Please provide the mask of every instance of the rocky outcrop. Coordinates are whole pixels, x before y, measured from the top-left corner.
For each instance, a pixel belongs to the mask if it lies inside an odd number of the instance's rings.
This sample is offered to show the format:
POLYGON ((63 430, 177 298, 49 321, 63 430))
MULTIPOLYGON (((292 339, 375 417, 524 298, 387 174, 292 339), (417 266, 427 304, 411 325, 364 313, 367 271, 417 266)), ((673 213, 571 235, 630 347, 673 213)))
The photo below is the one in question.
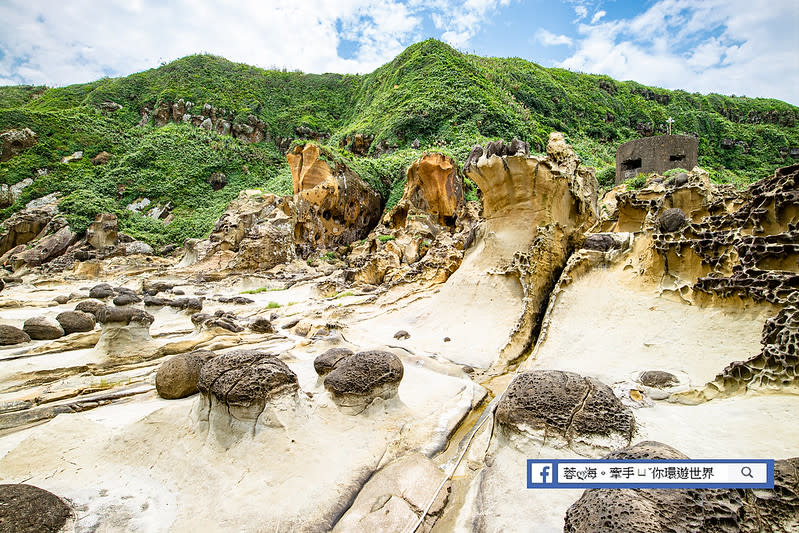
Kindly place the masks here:
POLYGON ((41 208, 27 209, 14 214, 0 224, 0 255, 3 255, 14 248, 28 243, 35 239, 45 228, 53 218, 57 212, 57 207, 52 204, 41 208))
POLYGON ((526 144, 516 140, 509 145, 499 142, 472 149, 464 173, 476 183, 483 193, 483 211, 486 221, 480 233, 489 237, 481 244, 483 258, 475 258, 475 270, 486 269, 491 274, 517 278, 523 290, 523 308, 516 324, 496 363, 506 364, 516 359, 531 346, 535 330, 541 321, 549 295, 569 256, 582 240, 583 234, 596 222, 596 193, 598 186, 593 170, 581 167, 580 161, 561 133, 550 133, 546 158, 528 157, 526 144))
MULTIPOLYGON (((677 489, 665 490, 643 489, 588 489, 568 510, 565 517, 564 533, 607 533, 623 531, 659 532, 664 531, 703 531, 714 532, 733 531, 747 533, 770 531, 792 531, 799 527, 799 479, 797 474, 798 458, 775 461, 775 486, 773 490, 729 489, 677 489)), ((673 448, 657 442, 643 442, 607 455, 605 459, 688 459, 685 455, 673 448)))
POLYGON ((111 158, 111 154, 106 151, 102 151, 97 154, 91 159, 93 166, 99 166, 103 165, 108 164, 111 158))
POLYGON ((36 144, 37 140, 37 135, 29 128, 24 128, 20 130, 10 130, 0 134, 0 162, 6 162, 26 149, 36 144))
MULTIPOLYGON (((220 135, 230 135, 246 143, 250 144, 272 139, 266 130, 268 125, 254 115, 248 115, 245 122, 235 122, 234 112, 205 103, 201 108, 193 103, 181 98, 171 104, 165 101, 159 102, 154 111, 147 105, 140 110, 140 121, 138 125, 141 127, 147 124, 151 118, 155 127, 161 127, 170 122, 186 123, 208 131, 213 131, 220 135), (199 113, 193 112, 199 109, 199 113)), ((275 139, 276 143, 282 146, 284 139, 275 139)))
POLYGON ((57 496, 43 489, 28 484, 0 484, 0 529, 12 533, 55 533, 62 530, 69 518, 74 516, 70 506, 57 496))
POLYGON ((256 191, 243 191, 217 222, 209 240, 186 242, 186 251, 180 265, 186 267, 200 263, 196 268, 244 270, 258 270, 269 269, 300 257, 305 258, 322 250, 345 246, 366 236, 379 217, 380 197, 351 170, 340 164, 332 168, 321 158, 318 147, 309 144, 304 153, 300 146, 289 156, 296 193, 293 197, 281 197, 256 191))
POLYGON ((118 230, 118 220, 116 215, 108 213, 102 213, 95 216, 94 220, 89 226, 86 231, 86 237, 88 244, 96 250, 103 251, 113 248, 118 244, 119 237, 118 230))
POLYGON ((11 206, 19 199, 24 189, 33 184, 33 179, 27 178, 19 182, 10 186, 6 184, 0 184, 0 208, 11 206))
POLYGON ((635 425, 633 414, 629 408, 623 405, 608 386, 593 378, 581 376, 572 372, 540 370, 521 373, 514 378, 498 404, 495 417, 497 422, 505 431, 510 441, 523 452, 530 441, 538 445, 545 443, 561 442, 579 451, 587 447, 613 449, 628 445, 631 441, 635 425))
POLYGON ((416 281, 443 283, 460 265, 465 251, 473 240, 475 228, 479 220, 478 206, 464 204, 462 177, 455 161, 441 153, 428 153, 412 164, 407 171, 407 179, 402 198, 382 219, 380 223, 365 240, 353 247, 349 260, 348 280, 372 285, 416 281))
POLYGON ((14 255, 12 259, 14 270, 18 270, 24 267, 33 267, 40 266, 63 254, 76 239, 76 236, 68 226, 66 220, 59 217, 53 220, 43 232, 56 230, 54 232, 38 239, 33 247, 21 253, 14 255), (60 225, 60 229, 54 229, 60 225))
POLYGON ((298 255, 304 258, 319 250, 335 248, 348 245, 367 236, 380 217, 380 196, 366 183, 345 165, 338 163, 332 167, 322 159, 317 145, 307 145, 303 148, 296 147, 293 154, 288 154, 295 194, 293 199, 295 207, 292 214, 296 221, 294 234, 298 255))
POLYGON ((404 373, 402 362, 398 357, 390 352, 382 351, 365 351, 344 357, 335 364, 324 380, 325 389, 330 393, 335 403, 345 412, 349 414, 357 414, 364 410, 377 398, 387 400, 396 396, 399 385, 404 373))
POLYGON ((189 396, 198 392, 198 383, 203 365, 216 356, 216 354, 207 350, 198 350, 190 353, 177 355, 162 363, 156 374, 155 382, 157 391, 160 397, 167 399, 177 399, 189 396))

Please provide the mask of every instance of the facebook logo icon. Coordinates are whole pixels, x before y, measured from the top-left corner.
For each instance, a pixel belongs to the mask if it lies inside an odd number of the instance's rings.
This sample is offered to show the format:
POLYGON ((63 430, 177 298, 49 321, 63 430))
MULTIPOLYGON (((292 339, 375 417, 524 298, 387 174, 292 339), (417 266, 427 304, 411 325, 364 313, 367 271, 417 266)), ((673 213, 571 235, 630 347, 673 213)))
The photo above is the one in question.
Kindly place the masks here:
POLYGON ((533 488, 555 484, 555 472, 554 463, 550 462, 538 462, 534 460, 528 460, 527 477, 527 488, 533 488))

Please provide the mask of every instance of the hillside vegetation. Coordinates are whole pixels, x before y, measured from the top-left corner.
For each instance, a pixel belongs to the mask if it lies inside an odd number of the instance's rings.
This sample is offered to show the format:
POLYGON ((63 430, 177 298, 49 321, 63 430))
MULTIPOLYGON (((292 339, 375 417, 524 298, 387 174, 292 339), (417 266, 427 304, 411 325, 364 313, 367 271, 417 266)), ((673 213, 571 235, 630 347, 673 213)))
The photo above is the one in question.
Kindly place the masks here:
POLYGON ((60 205, 75 229, 82 231, 98 211, 117 212, 124 232, 157 245, 180 243, 187 237, 205 237, 227 204, 244 188, 257 188, 281 194, 291 194, 291 179, 285 159, 277 145, 312 137, 353 166, 389 201, 398 197, 407 165, 427 149, 445 150, 462 164, 472 146, 490 140, 519 138, 529 141, 533 151, 542 150, 550 130, 563 131, 585 163, 597 168, 601 182, 611 183, 617 145, 633 138, 665 132, 665 119, 674 117, 673 132, 699 135, 699 162, 717 181, 744 184, 761 178, 790 163, 785 148, 799 146, 799 108, 777 100, 670 91, 602 76, 546 68, 520 59, 487 58, 463 54, 438 41, 430 40, 411 46, 393 60, 368 75, 309 74, 264 70, 208 55, 189 56, 155 69, 125 77, 50 89, 43 87, 0 87, 0 131, 28 127, 38 134, 38 143, 0 166, 0 183, 11 185, 36 176, 15 204, 0 211, 2 220, 32 199, 57 191, 64 199, 60 205), (139 127, 142 108, 156 109, 161 102, 172 103, 181 98, 195 103, 195 114, 205 103, 232 112, 232 122, 246 123, 250 114, 265 122, 266 140, 253 144, 181 123, 155 127, 152 120, 139 127), (167 224, 124 209, 129 203, 144 196, 156 204, 172 203, 173 220, 167 224), (365 158, 346 150, 357 133, 373 139, 365 158), (217 192, 207 182, 213 172, 224 172, 229 183, 217 192), (102 150, 111 153, 109 164, 94 166, 90 159, 102 150), (62 165, 59 159, 80 150, 86 155, 82 160, 62 165), (123 107, 113 112, 100 105, 111 101, 123 107), (48 169, 47 174, 36 177, 38 169, 48 169))

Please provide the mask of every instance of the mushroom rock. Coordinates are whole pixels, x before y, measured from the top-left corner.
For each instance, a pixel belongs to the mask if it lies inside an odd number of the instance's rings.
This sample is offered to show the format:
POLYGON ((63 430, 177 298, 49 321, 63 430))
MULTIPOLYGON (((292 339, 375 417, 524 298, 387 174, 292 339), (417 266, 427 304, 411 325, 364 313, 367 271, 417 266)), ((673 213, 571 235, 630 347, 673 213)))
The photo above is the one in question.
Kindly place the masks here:
POLYGON ((557 442, 562 443, 580 452, 587 448, 614 449, 630 444, 635 424, 632 412, 616 397, 608 386, 595 379, 570 372, 550 370, 539 370, 518 374, 511 383, 497 406, 496 420, 510 442, 522 451, 527 451, 528 443, 540 444, 557 442))
POLYGON ((230 445, 244 435, 254 435, 268 427, 282 427, 285 417, 294 418, 299 404, 297 393, 299 386, 296 374, 283 362, 276 355, 256 350, 234 350, 211 359, 203 366, 198 379, 198 388, 201 395, 194 407, 192 416, 199 430, 212 433, 222 445, 230 445))
POLYGON ((378 398, 388 400, 396 396, 400 382, 405 372, 401 361, 397 356, 390 352, 375 350, 357 353, 353 355, 344 355, 342 359, 334 364, 332 369, 326 376, 324 380, 324 386, 330 393, 334 401, 342 411, 348 414, 357 414, 363 411, 378 398))
POLYGON ((154 355, 154 341, 150 335, 149 328, 154 321, 154 316, 140 309, 131 306, 119 307, 113 307, 105 306, 97 311, 97 321, 103 325, 96 349, 109 357, 117 359, 124 358, 134 360, 146 359, 154 355))

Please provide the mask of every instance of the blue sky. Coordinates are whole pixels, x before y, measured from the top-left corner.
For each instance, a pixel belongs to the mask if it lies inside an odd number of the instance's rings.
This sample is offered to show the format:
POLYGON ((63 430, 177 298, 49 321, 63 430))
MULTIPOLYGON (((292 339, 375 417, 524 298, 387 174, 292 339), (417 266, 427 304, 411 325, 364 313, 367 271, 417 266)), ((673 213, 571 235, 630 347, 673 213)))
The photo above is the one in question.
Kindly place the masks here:
POLYGON ((410 44, 434 36, 461 50, 482 55, 521 57, 549 67, 555 66, 673 89, 778 98, 798 105, 799 97, 799 0, 652 0, 637 2, 606 0, 274 0, 249 1, 223 0, 57 0, 3 0, 0 4, 0 85, 24 83, 58 86, 141 71, 191 53, 208 52, 260 67, 284 67, 311 72, 368 72, 394 57, 410 44))

